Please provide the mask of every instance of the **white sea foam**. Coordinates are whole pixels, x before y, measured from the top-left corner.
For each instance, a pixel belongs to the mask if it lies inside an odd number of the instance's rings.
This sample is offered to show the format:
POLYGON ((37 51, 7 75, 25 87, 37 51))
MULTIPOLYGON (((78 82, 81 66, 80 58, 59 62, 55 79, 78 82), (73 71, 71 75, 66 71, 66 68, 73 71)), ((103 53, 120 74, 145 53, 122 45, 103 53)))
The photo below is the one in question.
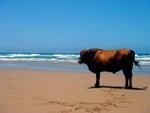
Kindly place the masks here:
POLYGON ((139 61, 141 65, 150 65, 150 55, 148 54, 141 54, 137 55, 135 59, 139 61))
POLYGON ((0 58, 9 58, 22 57, 31 57, 40 56, 40 54, 2 54, 1 56, 0 54, 0 58))
POLYGON ((142 57, 144 58, 136 58, 136 60, 143 61, 150 61, 150 57, 144 57, 146 58, 142 57))
POLYGON ((150 65, 150 61, 140 61, 140 65, 150 65))
POLYGON ((24 62, 22 61, 27 62, 32 62, 41 61, 56 62, 77 62, 77 60, 79 56, 78 54, 74 55, 76 54, 0 54, 0 62, 14 62, 12 61, 18 62, 16 61, 20 62, 18 61, 24 62))
MULTIPOLYGON (((79 57, 79 54, 58 54, 60 53, 55 54, 57 53, 53 54, 49 53, 45 54, 36 54, 32 53, 28 54, 13 54, 1 53, 0 56, 0 62, 14 62, 12 61, 18 62, 16 61, 20 62, 18 61, 25 62, 33 62, 31 61, 35 62, 39 61, 43 62, 41 61, 46 62, 67 62, 76 63, 79 57)), ((138 60, 139 61, 141 65, 150 65, 150 55, 148 54, 136 54, 135 56, 136 60, 138 60)))
POLYGON ((80 55, 67 54, 55 54, 52 56, 59 58, 68 58, 68 59, 70 58, 75 59, 73 58, 78 58, 79 56, 80 55))

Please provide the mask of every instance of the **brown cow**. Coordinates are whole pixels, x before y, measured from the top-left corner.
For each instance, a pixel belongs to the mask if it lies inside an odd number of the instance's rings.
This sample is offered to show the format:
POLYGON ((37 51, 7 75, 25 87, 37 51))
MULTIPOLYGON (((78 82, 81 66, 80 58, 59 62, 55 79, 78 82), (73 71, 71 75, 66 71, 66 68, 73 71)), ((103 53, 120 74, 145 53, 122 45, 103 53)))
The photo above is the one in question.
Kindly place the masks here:
POLYGON ((135 54, 133 50, 131 50, 123 48, 123 49, 114 50, 110 50, 94 49, 87 50, 85 49, 80 52, 80 57, 78 63, 81 64, 83 63, 87 65, 90 71, 91 71, 96 74, 96 80, 95 87, 99 87, 100 73, 100 72, 104 71, 113 72, 111 73, 116 73, 118 71, 122 70, 124 74, 125 78, 125 88, 132 88, 132 75, 133 61, 135 65, 139 66, 138 61, 135 61, 135 54), (128 82, 129 80, 129 84, 128 86, 128 82))

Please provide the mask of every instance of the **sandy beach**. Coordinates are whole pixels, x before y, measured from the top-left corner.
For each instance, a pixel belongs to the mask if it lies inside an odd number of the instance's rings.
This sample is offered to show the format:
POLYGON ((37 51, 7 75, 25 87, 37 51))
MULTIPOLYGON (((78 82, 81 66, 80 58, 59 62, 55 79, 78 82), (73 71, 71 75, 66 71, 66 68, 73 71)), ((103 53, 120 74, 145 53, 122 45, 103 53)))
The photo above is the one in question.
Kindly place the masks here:
POLYGON ((149 113, 150 111, 150 97, 149 99, 150 93, 150 77, 141 75, 139 76, 134 75, 133 80, 133 89, 129 90, 130 89, 124 89, 124 76, 117 74, 114 75, 109 73, 101 73, 101 82, 102 88, 89 88, 94 85, 95 81, 95 75, 91 73, 73 72, 63 72, 41 71, 24 70, 6 69, 0 69, 0 113, 149 113))

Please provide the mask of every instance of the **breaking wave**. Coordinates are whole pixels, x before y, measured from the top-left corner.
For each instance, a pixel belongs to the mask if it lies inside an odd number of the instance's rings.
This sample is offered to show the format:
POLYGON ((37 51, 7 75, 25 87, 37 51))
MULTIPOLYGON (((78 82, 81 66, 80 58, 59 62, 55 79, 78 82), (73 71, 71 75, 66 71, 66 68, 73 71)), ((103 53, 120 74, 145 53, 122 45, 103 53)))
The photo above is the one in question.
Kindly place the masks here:
MULTIPOLYGON (((65 52, 65 54, 59 53, 39 53, 41 54, 29 53, 24 54, 16 53, 15 54, 13 53, 14 54, 8 53, 0 53, 0 62, 13 62, 13 61, 17 62, 21 61, 22 62, 41 62, 39 61, 43 62, 41 61, 50 62, 67 62, 76 63, 79 57, 79 54, 77 53, 70 53, 66 54, 65 52)), ((140 62, 141 65, 150 65, 150 54, 136 54, 135 56, 136 60, 140 62)))

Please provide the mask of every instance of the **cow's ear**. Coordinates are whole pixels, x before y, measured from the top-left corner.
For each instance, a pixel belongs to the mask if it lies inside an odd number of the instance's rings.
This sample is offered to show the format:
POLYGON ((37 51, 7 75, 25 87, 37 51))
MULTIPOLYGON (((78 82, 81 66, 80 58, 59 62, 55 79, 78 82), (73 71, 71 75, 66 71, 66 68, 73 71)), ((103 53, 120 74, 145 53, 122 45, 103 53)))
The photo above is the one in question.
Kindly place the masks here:
POLYGON ((85 49, 83 49, 80 53, 81 56, 85 55, 85 53, 86 55, 88 51, 85 49))
POLYGON ((92 50, 90 51, 89 52, 89 57, 92 58, 94 57, 97 51, 96 50, 92 50))

